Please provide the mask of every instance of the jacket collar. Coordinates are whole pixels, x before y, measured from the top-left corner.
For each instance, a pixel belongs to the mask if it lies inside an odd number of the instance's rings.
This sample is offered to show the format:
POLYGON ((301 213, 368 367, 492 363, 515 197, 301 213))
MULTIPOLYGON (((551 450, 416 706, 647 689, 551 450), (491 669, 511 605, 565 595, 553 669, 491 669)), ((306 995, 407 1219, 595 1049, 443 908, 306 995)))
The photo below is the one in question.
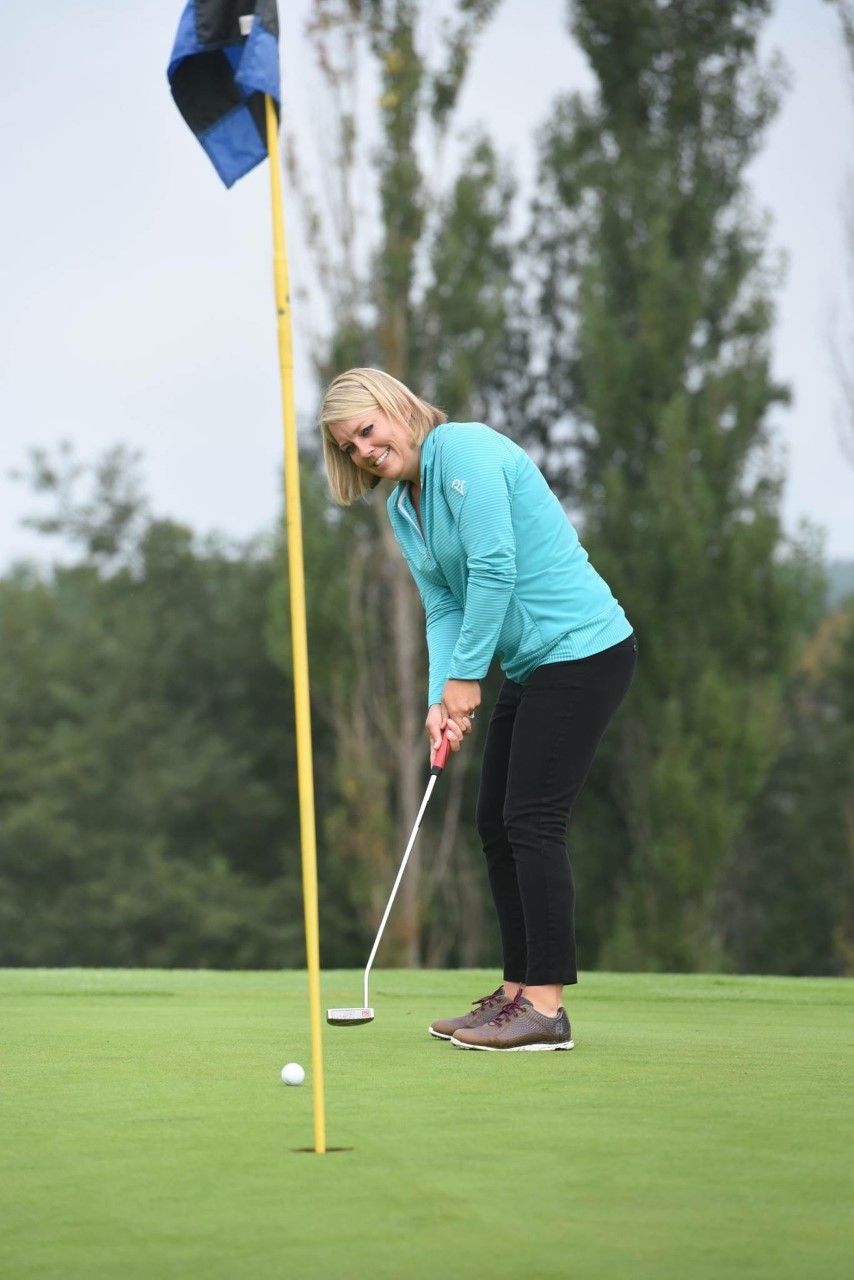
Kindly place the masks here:
POLYGON ((427 481, 427 473, 432 461, 436 447, 436 434, 438 427, 431 430, 422 443, 420 453, 420 482, 423 489, 427 481))

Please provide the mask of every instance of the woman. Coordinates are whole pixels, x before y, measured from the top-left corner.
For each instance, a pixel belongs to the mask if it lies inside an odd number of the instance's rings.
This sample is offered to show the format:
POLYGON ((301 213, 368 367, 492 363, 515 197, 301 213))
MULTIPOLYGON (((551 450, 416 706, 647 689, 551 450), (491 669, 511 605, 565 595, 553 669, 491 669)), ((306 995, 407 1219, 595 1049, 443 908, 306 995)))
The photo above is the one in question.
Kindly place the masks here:
POLYGON ((563 987, 577 982, 573 882, 565 845, 568 820, 604 731, 631 683, 637 660, 636 639, 621 607, 592 566, 561 506, 536 466, 516 444, 481 423, 447 423, 445 415, 388 374, 372 369, 350 369, 329 384, 321 409, 324 458, 332 492, 338 504, 349 505, 384 478, 395 484, 386 503, 393 531, 418 587, 425 610, 429 666, 427 732, 433 752, 446 734, 455 753, 469 734, 481 699, 480 683, 495 655, 506 674, 486 734, 476 818, 499 924, 504 963, 502 984, 461 1017, 432 1022, 429 1033, 462 1048, 505 1051, 573 1048, 570 1024, 562 1003, 563 987))

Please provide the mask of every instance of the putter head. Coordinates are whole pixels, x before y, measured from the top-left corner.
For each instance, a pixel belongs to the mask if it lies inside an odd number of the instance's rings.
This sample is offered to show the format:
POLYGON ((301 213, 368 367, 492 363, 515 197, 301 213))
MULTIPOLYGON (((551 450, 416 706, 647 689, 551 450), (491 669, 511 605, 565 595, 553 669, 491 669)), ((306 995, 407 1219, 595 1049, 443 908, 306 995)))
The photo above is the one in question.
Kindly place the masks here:
POLYGON ((339 1026, 349 1026, 365 1024, 374 1019, 374 1008, 346 1008, 331 1008, 327 1009, 326 1019, 329 1024, 339 1026))

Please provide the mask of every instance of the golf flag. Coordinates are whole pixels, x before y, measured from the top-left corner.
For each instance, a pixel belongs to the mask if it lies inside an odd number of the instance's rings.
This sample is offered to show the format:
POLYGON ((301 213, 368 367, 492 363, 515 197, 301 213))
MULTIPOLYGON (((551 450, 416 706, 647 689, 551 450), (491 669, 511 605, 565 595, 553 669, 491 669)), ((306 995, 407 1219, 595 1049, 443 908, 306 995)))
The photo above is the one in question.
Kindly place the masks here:
POLYGON ((315 1152, 326 1153, 321 1008, 317 870, 306 607, 290 306, 278 135, 280 92, 277 0, 189 0, 182 13, 168 69, 168 79, 176 103, 227 187, 269 156, 273 246, 273 265, 285 454, 286 514, 301 845, 301 853, 310 1016, 315 1152))
POLYGON ((171 92, 180 111, 228 188, 268 156, 264 94, 280 104, 277 0, 189 0, 181 16, 167 72, 171 92))

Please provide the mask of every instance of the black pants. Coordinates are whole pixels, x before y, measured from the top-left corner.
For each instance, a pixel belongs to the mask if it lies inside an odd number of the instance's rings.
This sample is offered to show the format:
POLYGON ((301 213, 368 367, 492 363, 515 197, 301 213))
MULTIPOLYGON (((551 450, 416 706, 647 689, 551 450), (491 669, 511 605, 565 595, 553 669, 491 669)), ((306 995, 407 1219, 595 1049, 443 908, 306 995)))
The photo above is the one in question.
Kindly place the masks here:
POLYGON ((476 819, 487 862, 489 878, 500 927, 505 980, 533 985, 577 983, 574 916, 575 892, 565 839, 572 805, 581 790, 606 727, 631 684, 637 661, 637 639, 632 637, 587 659, 542 665, 523 686, 506 678, 501 689, 488 728, 482 764, 476 819))

